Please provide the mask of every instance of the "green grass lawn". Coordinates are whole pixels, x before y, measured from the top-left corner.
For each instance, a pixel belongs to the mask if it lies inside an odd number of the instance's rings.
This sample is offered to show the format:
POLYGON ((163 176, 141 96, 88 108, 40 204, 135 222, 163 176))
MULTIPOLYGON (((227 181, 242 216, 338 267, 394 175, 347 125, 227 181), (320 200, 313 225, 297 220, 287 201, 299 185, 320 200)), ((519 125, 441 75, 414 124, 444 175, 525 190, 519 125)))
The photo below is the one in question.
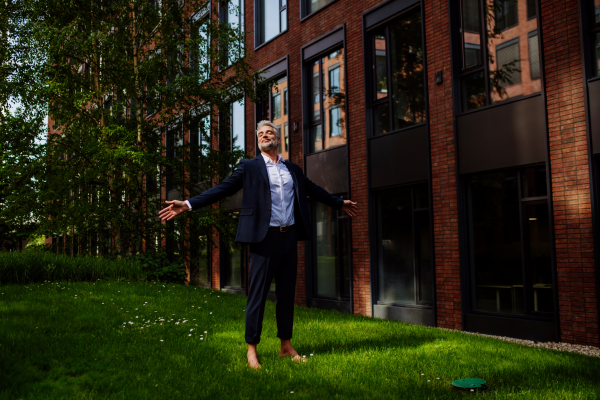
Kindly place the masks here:
POLYGON ((579 398, 594 399, 600 398, 600 358, 526 347, 493 339, 388 321, 300 307, 296 307, 294 344, 299 353, 307 355, 308 363, 298 363, 278 357, 274 303, 267 304, 262 342, 258 348, 263 370, 253 371, 246 366, 246 345, 243 338, 245 297, 200 288, 152 283, 97 282, 93 283, 53 283, 0 286, 0 398, 5 399, 231 399, 274 399, 297 398, 309 399, 362 398, 389 399, 440 399, 473 397, 496 398, 555 399, 579 398), (486 379, 490 388, 487 393, 463 393, 450 390, 452 380, 470 377, 486 379))

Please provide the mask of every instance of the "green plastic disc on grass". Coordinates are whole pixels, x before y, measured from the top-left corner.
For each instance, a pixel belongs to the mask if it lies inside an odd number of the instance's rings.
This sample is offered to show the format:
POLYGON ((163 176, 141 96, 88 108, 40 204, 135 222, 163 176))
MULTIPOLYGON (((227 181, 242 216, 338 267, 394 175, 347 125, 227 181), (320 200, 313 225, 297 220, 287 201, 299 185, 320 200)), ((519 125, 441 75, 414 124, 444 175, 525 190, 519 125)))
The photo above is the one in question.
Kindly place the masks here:
POLYGON ((462 379, 456 380, 452 382, 452 386, 459 389, 485 389, 486 387, 486 381, 482 379, 472 378, 464 378, 466 379, 462 379))

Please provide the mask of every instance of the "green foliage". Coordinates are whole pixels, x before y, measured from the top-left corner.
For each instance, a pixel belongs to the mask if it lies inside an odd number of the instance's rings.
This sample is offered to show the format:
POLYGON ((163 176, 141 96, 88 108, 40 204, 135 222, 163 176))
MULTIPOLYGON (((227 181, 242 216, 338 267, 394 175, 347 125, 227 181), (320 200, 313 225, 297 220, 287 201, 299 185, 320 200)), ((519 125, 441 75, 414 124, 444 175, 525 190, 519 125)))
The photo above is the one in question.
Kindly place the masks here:
POLYGON ((181 283, 186 279, 187 275, 185 266, 178 262, 170 261, 166 253, 160 252, 162 253, 144 253, 137 256, 136 259, 141 265, 144 272, 147 276, 147 280, 157 280, 158 282, 177 283, 181 283))
POLYGON ((460 399, 598 399, 600 395, 598 380, 600 358, 530 347, 463 333, 304 307, 296 307, 293 343, 296 350, 307 358, 307 363, 297 363, 288 358, 280 358, 275 317, 275 303, 267 301, 262 335, 258 352, 263 368, 257 372, 247 367, 244 334, 245 297, 197 287, 143 282, 85 282, 69 283, 65 281, 30 285, 2 285, 0 292, 0 398, 5 399, 180 399, 460 399), (486 379, 490 389, 483 393, 457 392, 450 387, 452 380, 469 377, 486 379))
MULTIPOLYGON (((118 254, 137 254, 150 244, 174 235, 155 217, 162 206, 160 189, 168 182, 170 189, 193 195, 227 175, 242 152, 213 151, 199 140, 189 142, 182 137, 191 131, 210 142, 218 143, 220 135, 230 135, 228 124, 217 124, 218 109, 226 121, 230 103, 244 96, 253 101, 255 83, 260 80, 245 57, 231 58, 229 68, 216 67, 225 47, 233 54, 243 54, 245 33, 216 19, 200 18, 213 8, 212 15, 218 15, 219 3, 202 0, 175 1, 115 0, 108 1, 8 0, 0 10, 0 141, 0 222, 17 231, 33 221, 38 224, 37 232, 51 237, 70 235, 66 243, 76 243, 80 253, 118 254), (16 101, 22 106, 15 113, 7 113, 8 106, 16 101), (208 115, 213 119, 209 126, 200 126, 199 121, 208 115), (45 118, 49 109, 51 114, 48 126, 45 118)), ((232 233, 230 216, 208 207, 201 216, 205 227, 220 226, 225 237, 232 233)))
POLYGON ((53 253, 31 250, 23 252, 0 252, 0 284, 7 284, 11 283, 26 284, 37 282, 62 280, 69 281, 94 281, 98 279, 115 280, 119 279, 136 280, 143 280, 148 277, 141 261, 133 257, 117 258, 110 259, 88 256, 80 256, 72 257, 64 255, 57 255, 53 253))

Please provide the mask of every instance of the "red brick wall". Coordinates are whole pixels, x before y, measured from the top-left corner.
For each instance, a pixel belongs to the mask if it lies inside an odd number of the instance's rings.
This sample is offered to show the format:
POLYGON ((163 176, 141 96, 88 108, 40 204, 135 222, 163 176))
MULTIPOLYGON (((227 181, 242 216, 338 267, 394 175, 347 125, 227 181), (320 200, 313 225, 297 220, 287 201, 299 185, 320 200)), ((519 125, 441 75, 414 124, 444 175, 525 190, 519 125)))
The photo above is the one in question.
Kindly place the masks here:
MULTIPOLYGON (((365 129, 363 47, 362 30, 362 13, 382 2, 371 0, 338 0, 322 9, 300 23, 300 1, 288 2, 288 31, 254 52, 252 64, 255 68, 260 69, 288 55, 289 115, 291 150, 291 161, 303 167, 302 136, 302 79, 301 47, 346 23, 346 70, 348 82, 348 142, 350 154, 349 164, 351 180, 350 195, 353 200, 359 202, 359 216, 352 221, 352 257, 354 312, 371 316, 371 307, 367 194, 366 142, 365 129), (298 131, 293 130, 293 123, 298 123, 298 131)), ((305 245, 299 242, 298 249, 299 255, 296 303, 300 305, 306 305, 305 264, 305 245)), ((246 0, 245 6, 246 30, 254 30, 254 0, 246 0)), ((251 120, 247 109, 248 130, 254 119, 254 105, 248 104, 251 109, 251 120)), ((254 49, 254 38, 252 34, 246 37, 248 49, 254 49)))
POLYGON ((577 0, 542 0, 541 5, 541 16, 549 134, 556 255, 561 340, 565 342, 599 345, 598 316, 595 281, 590 188, 583 88, 577 0))
POLYGON ((429 107, 433 205, 435 261, 437 321, 438 326, 454 329, 461 329, 460 273, 458 225, 457 192, 455 150, 456 146, 454 132, 451 75, 451 59, 448 0, 425 0, 425 18, 429 107), (435 84, 435 71, 443 71, 444 82, 440 85, 435 84))

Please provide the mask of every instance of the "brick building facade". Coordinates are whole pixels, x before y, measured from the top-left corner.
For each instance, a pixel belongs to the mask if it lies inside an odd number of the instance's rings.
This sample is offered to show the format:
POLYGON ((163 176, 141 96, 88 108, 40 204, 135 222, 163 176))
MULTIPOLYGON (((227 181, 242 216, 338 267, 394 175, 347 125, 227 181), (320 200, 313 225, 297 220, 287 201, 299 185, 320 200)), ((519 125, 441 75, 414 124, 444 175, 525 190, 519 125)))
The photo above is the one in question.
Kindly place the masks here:
MULTIPOLYGON (((600 346, 597 290, 600 284, 600 225, 597 221, 600 153, 600 0, 386 0, 232 0, 211 18, 239 18, 246 30, 246 51, 254 68, 261 71, 274 89, 258 104, 241 99, 232 106, 242 111, 231 124, 238 141, 249 155, 256 155, 255 126, 260 119, 272 119, 281 124, 283 156, 302 167, 308 177, 332 193, 359 202, 359 215, 353 219, 313 203, 313 242, 300 243, 296 304, 432 326, 548 341, 560 341, 600 346)), ((204 279, 214 289, 246 293, 247 249, 238 245, 233 253, 216 239, 217 246, 206 252, 204 279)), ((222 206, 235 211, 242 205, 239 193, 222 206)))
MULTIPOLYGON (((421 324, 527 338, 599 345, 598 318, 597 228, 594 223, 600 126, 593 111, 599 104, 600 86, 598 79, 598 2, 464 0, 460 2, 429 0, 354 1, 346 0, 323 1, 246 0, 243 5, 247 50, 254 66, 273 82, 285 78, 285 95, 276 90, 261 104, 244 103, 246 152, 256 154, 254 127, 260 119, 273 117, 272 110, 285 110, 287 125, 281 130, 288 158, 303 168, 308 177, 332 192, 358 202, 360 214, 350 222, 343 216, 313 207, 313 242, 299 243, 300 258, 296 298, 298 305, 338 309, 342 311, 421 324), (262 21, 272 21, 272 7, 279 8, 279 28, 265 28, 262 21), (340 130, 336 145, 327 146, 326 138, 331 142, 340 130), (275 92, 284 103, 272 105, 275 92)), ((212 288, 242 292, 246 289, 224 286, 221 277, 228 253, 212 249, 212 288)), ((243 259, 238 268, 248 268, 243 259)), ((236 209, 236 200, 227 206, 236 209)))

